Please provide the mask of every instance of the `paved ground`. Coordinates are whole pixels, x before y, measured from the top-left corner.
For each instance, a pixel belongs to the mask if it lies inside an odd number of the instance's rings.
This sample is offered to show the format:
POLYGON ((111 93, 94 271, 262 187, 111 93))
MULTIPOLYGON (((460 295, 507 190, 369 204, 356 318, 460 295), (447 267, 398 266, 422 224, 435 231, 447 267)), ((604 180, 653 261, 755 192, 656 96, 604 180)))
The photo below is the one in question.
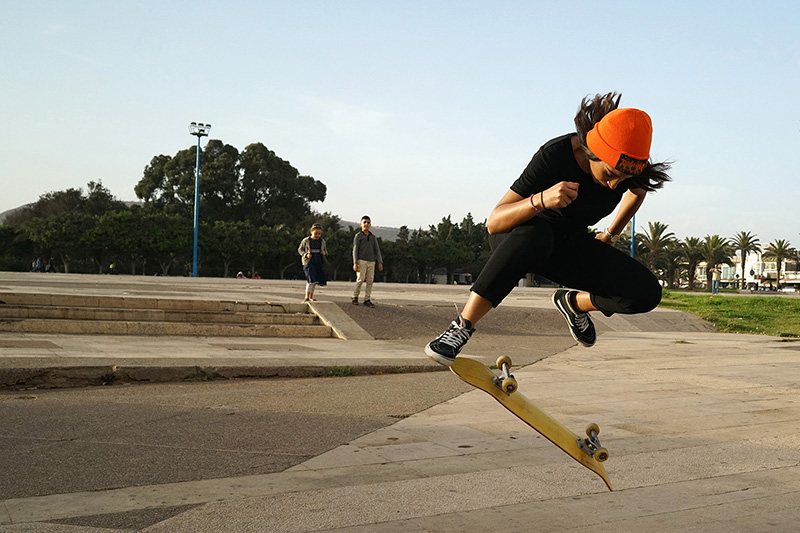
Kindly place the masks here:
MULTIPOLYGON (((351 403, 365 418, 340 422, 365 425, 354 430, 362 434, 321 454, 307 448, 308 458, 268 473, 239 472, 171 482, 138 481, 126 486, 88 481, 85 489, 52 490, 36 496, 6 496, 0 503, 0 531, 288 531, 409 532, 513 530, 530 531, 797 531, 800 486, 800 406, 800 343, 784 339, 711 333, 705 324, 675 311, 657 311, 643 317, 617 317, 597 320, 602 334, 595 348, 576 347, 559 326, 545 290, 518 289, 496 313, 498 323, 482 323, 466 354, 478 357, 503 352, 530 365, 515 371, 522 392, 578 433, 589 421, 600 424, 603 443, 612 454, 606 466, 616 490, 608 493, 600 479, 577 465, 480 391, 468 389, 447 372, 423 374, 442 388, 442 398, 426 397, 412 386, 414 374, 346 378, 337 382, 352 384, 351 403), (359 392, 383 385, 383 377, 399 381, 385 389, 407 392, 398 404, 413 406, 409 411, 392 411, 391 395, 359 397, 359 392), (380 415, 397 417, 391 425, 376 420, 380 415), (123 516, 137 516, 126 527, 123 516)), ((292 358, 360 364, 371 359, 406 363, 423 361, 418 343, 452 319, 451 302, 464 303, 464 287, 376 286, 374 311, 340 305, 375 341, 299 341, 292 358), (385 326, 393 317, 401 332, 385 326)), ((247 442, 252 425, 275 433, 287 430, 268 405, 282 394, 267 379, 248 391, 232 392, 239 382, 91 388, 99 405, 110 391, 132 395, 155 411, 190 403, 205 393, 207 424, 247 442), (181 393, 159 394, 160 388, 186 387, 181 393), (247 426, 236 420, 244 411, 249 413, 247 426)), ((6 456, 45 446, 35 439, 53 438, 52 447, 68 445, 58 434, 77 435, 88 403, 71 404, 65 394, 79 396, 79 391, 14 391, 0 394, 0 405, 34 403, 45 399, 36 418, 52 417, 32 435, 13 434, 26 420, 5 424, 1 442, 6 456)), ((176 279, 170 285, 139 280, 119 280, 102 287, 89 275, 66 289, 47 279, 48 290, 169 292, 238 297, 256 290, 260 299, 294 298, 302 290, 296 282, 233 283, 176 279)), ((214 339, 176 340, 140 347, 141 338, 123 338, 101 353, 79 347, 92 338, 76 339, 72 354, 59 353, 62 359, 143 360, 165 368, 181 359, 180 345, 191 352, 190 358, 215 359, 214 339)), ((176 450, 175 461, 140 465, 142 472, 169 470, 182 454, 193 455, 199 464, 208 460, 193 449, 174 444, 179 435, 200 435, 201 420, 162 418, 162 446, 176 450)), ((129 451, 119 442, 138 430, 116 421, 110 413, 105 435, 83 439, 125 455, 129 451)), ((41 352, 20 353, 12 341, 47 341, 24 335, 0 338, 0 361, 44 360, 41 352)), ((306 417, 315 418, 310 405, 325 406, 325 380, 280 381, 291 384, 306 383, 313 401, 303 408, 306 417)), ((252 355, 260 365, 271 358, 283 365, 279 340, 252 355)), ((318 295, 345 305, 349 286, 332 285, 318 295)), ((30 291, 30 277, 0 276, 0 286, 30 291)), ((1 478, 26 476, 24 467, 1 478)), ((74 464, 75 477, 81 478, 82 464, 74 464)), ((69 339, 50 338, 58 346, 69 339)), ((317 434, 330 432, 321 423, 317 434)), ((47 468, 32 463, 29 471, 47 468)))

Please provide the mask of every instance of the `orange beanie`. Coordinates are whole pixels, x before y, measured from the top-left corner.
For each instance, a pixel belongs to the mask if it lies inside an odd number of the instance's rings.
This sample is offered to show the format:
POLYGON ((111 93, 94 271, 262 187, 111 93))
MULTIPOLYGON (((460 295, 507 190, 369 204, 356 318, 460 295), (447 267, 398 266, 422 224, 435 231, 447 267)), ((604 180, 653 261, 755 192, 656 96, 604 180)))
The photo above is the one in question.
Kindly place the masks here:
POLYGON ((650 117, 643 111, 632 108, 624 108, 611 111, 599 121, 587 135, 586 140, 588 149, 603 161, 621 172, 634 175, 641 173, 647 164, 652 136, 652 126, 650 117))

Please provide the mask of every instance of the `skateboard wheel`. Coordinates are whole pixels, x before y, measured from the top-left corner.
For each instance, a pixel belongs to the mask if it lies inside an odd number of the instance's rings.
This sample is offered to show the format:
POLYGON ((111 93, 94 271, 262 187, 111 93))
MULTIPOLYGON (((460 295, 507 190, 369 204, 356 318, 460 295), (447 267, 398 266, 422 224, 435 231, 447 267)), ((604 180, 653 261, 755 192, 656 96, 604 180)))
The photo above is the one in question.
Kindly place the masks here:
POLYGON ((589 424, 586 428, 586 435, 590 437, 593 437, 593 431, 595 435, 596 435, 600 433, 599 425, 593 423, 589 424))
POLYGON ((501 384, 502 390, 508 394, 512 394, 517 390, 518 386, 517 381, 512 376, 503 380, 501 384))
POLYGON ((509 369, 511 366, 511 359, 507 356, 504 355, 497 358, 496 364, 499 369, 502 369, 504 364, 508 365, 509 369))
POLYGON ((609 453, 607 449, 603 447, 600 447, 595 451, 594 456, 596 460, 600 462, 604 462, 608 459, 609 455, 609 453))

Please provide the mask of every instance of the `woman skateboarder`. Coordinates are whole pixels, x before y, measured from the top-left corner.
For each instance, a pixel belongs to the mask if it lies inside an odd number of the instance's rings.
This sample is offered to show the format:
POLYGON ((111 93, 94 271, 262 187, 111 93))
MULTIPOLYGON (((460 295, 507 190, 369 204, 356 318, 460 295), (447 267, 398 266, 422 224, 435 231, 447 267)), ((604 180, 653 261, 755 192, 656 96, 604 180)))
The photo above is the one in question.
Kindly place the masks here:
POLYGON ((576 341, 587 347, 595 344, 596 336, 589 312, 600 311, 605 315, 643 313, 654 309, 661 300, 661 286, 655 276, 640 263, 614 247, 619 235, 642 204, 647 193, 661 188, 668 180, 669 163, 653 163, 649 160, 652 129, 650 117, 643 111, 631 108, 618 109, 620 96, 614 92, 582 100, 575 118, 576 132, 552 139, 539 149, 521 175, 495 206, 487 222, 493 253, 471 289, 468 301, 457 319, 439 336, 426 346, 425 353, 443 365, 450 365, 474 332, 476 323, 506 297, 526 273, 537 273, 568 288, 555 291, 551 300, 565 318, 576 341), (620 205, 611 225, 595 236, 587 228, 611 213, 620 205))

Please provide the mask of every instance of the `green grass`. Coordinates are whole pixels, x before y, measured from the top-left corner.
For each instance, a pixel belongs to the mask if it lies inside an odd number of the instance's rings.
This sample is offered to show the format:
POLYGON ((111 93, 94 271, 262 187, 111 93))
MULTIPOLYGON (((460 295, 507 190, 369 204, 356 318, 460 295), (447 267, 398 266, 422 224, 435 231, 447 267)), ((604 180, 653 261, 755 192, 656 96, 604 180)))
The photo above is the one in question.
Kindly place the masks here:
POLYGON ((358 369, 350 366, 335 366, 327 369, 328 376, 337 377, 346 377, 358 375, 358 369))
POLYGON ((663 296, 661 307, 690 312, 711 323, 721 332, 772 335, 787 337, 800 337, 800 299, 775 296, 755 296, 717 295, 712 298, 709 293, 699 294, 679 291, 665 290, 663 296))

